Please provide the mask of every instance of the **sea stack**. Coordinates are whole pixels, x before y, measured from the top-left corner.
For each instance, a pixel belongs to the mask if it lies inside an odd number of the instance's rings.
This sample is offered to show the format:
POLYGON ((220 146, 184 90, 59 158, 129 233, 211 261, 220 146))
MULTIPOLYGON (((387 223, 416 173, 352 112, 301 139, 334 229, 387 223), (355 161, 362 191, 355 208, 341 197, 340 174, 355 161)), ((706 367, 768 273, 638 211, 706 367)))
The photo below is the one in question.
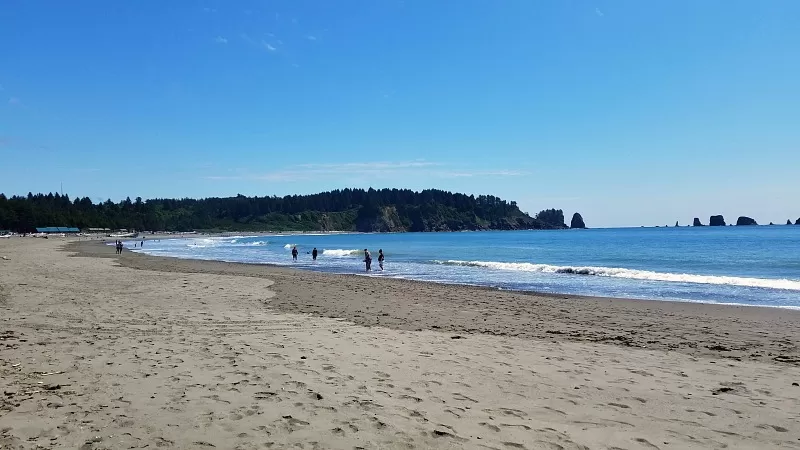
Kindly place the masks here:
POLYGON ((579 213, 575 212, 571 220, 570 228, 573 229, 584 229, 587 227, 586 226, 582 217, 579 213))
POLYGON ((795 223, 795 225, 800 225, 800 219, 799 217, 795 223))
POLYGON ((736 226, 747 226, 758 225, 756 221, 753 219, 749 217, 744 216, 740 216, 737 220, 736 226))
POLYGON ((726 223, 723 216, 721 215, 713 215, 715 216, 711 216, 709 222, 709 226, 724 226, 727 224, 726 223))
POLYGON ((693 222, 693 226, 695 227, 699 227, 704 225, 701 223, 699 218, 694 218, 693 222))

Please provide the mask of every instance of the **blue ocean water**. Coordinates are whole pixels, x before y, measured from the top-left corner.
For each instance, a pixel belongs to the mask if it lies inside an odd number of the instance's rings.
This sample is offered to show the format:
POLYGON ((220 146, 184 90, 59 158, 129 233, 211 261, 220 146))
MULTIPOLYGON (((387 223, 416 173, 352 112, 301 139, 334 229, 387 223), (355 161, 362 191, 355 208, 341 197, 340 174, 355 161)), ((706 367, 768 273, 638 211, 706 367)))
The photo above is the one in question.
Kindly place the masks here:
MULTIPOLYGON (((586 230, 371 234, 314 234, 218 237, 197 236, 184 239, 147 240, 143 252, 162 256, 282 265, 315 271, 364 274, 363 249, 368 247, 373 255, 373 269, 377 269, 377 249, 383 249, 386 256, 386 271, 373 271, 370 275, 450 283, 492 286, 505 289, 615 297, 673 300, 800 308, 800 226, 758 226, 754 227, 710 227, 597 229, 586 230), (292 262, 290 250, 296 244, 300 253, 298 262, 292 262), (315 246, 321 253, 314 263, 309 253, 315 246)), ((132 241, 125 246, 132 249, 132 241)))

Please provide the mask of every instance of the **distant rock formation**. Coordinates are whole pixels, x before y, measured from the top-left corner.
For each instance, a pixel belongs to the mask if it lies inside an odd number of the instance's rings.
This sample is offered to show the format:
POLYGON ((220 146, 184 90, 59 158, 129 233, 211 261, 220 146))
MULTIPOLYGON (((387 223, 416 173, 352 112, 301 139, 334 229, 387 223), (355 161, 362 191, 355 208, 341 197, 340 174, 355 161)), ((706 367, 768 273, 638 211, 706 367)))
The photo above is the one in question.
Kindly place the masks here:
POLYGON ((792 225, 792 223, 790 219, 787 219, 787 221, 786 225, 792 225))
POLYGON ((795 223, 795 225, 800 225, 800 219, 799 217, 795 223))
POLYGON ((679 227, 679 222, 677 221, 676 220, 675 227, 679 227))
POLYGON ((726 223, 723 216, 721 215, 713 215, 715 216, 711 216, 709 222, 709 226, 724 226, 727 224, 726 223))
POLYGON ((756 221, 753 219, 749 217, 744 216, 740 216, 737 220, 736 226, 745 226, 758 225, 756 221))
POLYGON ((582 217, 579 213, 575 212, 571 220, 570 228, 575 229, 584 229, 587 227, 586 226, 582 217))
POLYGON ((694 218, 693 222, 693 226, 696 227, 704 226, 700 221, 700 219, 698 218, 694 218))
POLYGON ((769 223, 770 226, 774 226, 774 223, 772 222, 769 223))

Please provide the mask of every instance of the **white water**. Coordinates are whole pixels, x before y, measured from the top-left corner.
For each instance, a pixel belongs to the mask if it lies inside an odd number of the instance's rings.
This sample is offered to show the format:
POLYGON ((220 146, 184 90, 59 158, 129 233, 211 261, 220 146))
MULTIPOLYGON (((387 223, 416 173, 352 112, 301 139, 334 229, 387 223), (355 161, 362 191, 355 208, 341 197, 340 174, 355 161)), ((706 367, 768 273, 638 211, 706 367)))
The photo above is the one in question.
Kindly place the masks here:
POLYGON ((740 277, 667 273, 621 268, 595 267, 583 267, 559 266, 543 264, 480 261, 470 261, 449 260, 445 261, 435 261, 435 263, 444 265, 486 268, 496 270, 563 274, 584 275, 654 281, 692 283, 764 288, 800 291, 800 281, 784 279, 769 279, 740 277))

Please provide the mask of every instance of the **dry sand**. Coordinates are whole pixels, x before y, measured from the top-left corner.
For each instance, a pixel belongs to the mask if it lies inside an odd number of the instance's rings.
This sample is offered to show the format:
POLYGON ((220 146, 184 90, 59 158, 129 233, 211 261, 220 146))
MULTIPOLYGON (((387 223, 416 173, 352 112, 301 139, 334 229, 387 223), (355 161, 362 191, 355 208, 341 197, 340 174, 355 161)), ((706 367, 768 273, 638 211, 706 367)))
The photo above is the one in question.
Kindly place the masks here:
POLYGON ((800 313, 786 310, 518 294, 484 289, 291 271, 272 267, 115 255, 113 249, 91 244, 69 245, 80 257, 61 251, 65 241, 15 238, 0 241, 0 447, 7 448, 405 448, 587 449, 800 448, 800 352, 798 348, 800 313))

